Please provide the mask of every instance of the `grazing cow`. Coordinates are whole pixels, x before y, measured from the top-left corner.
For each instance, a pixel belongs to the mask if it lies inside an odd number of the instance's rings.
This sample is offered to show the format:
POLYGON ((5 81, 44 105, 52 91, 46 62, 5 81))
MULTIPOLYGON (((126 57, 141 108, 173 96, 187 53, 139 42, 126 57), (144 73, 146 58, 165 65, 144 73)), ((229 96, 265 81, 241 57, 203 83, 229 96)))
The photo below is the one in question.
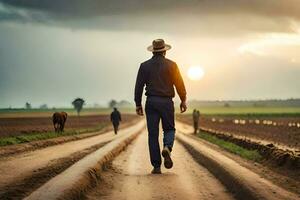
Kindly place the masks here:
POLYGON ((55 112, 52 117, 53 124, 54 126, 55 132, 63 132, 64 130, 65 123, 67 119, 67 113, 65 112, 55 112))

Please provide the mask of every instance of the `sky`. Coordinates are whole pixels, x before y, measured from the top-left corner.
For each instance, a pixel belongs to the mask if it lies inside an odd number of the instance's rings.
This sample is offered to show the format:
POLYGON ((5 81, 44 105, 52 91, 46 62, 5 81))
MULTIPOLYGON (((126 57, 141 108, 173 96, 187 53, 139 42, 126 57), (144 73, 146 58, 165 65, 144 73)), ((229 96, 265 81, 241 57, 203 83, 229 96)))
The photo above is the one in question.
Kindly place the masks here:
POLYGON ((189 99, 208 100, 273 99, 300 98, 300 0, 189 0, 185 1, 175 0, 126 0, 43 0, 0 0, 0 107, 24 107, 26 101, 37 107, 44 103, 54 107, 69 106, 75 97, 83 97, 89 105, 106 105, 110 99, 133 101, 133 93, 136 76, 140 63, 152 57, 146 49, 155 38, 162 38, 173 47, 166 55, 177 63, 184 79, 189 99), (188 78, 188 71, 191 66, 199 66, 204 72, 203 79, 195 81, 188 78))

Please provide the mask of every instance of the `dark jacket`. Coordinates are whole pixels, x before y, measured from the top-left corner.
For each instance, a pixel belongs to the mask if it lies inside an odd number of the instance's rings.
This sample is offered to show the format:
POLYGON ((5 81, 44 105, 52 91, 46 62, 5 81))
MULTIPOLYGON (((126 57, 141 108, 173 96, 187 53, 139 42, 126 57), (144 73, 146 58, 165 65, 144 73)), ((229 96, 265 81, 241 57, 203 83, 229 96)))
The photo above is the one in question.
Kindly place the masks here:
POLYGON ((149 97, 150 96, 170 97, 171 98, 175 96, 174 86, 175 86, 178 94, 182 102, 186 100, 186 91, 183 80, 180 73, 179 69, 176 63, 168 59, 161 55, 155 55, 150 59, 141 64, 138 73, 135 86, 135 100, 136 106, 141 106, 141 102, 143 91, 144 85, 146 85, 146 91, 145 95, 149 97))
POLYGON ((116 110, 112 112, 111 115, 111 121, 115 123, 119 123, 121 120, 121 115, 119 111, 117 110, 116 110))

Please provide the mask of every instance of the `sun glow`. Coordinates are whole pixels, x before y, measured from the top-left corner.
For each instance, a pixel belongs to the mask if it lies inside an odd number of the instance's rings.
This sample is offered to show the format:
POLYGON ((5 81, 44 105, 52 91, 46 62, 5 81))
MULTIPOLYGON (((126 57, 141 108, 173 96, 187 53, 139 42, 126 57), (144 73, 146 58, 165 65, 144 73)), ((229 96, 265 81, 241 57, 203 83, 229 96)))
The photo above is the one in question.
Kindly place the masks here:
POLYGON ((190 68, 189 66, 188 72, 187 74, 189 79, 195 81, 201 80, 202 79, 204 75, 204 71, 202 67, 198 66, 191 66, 190 68))

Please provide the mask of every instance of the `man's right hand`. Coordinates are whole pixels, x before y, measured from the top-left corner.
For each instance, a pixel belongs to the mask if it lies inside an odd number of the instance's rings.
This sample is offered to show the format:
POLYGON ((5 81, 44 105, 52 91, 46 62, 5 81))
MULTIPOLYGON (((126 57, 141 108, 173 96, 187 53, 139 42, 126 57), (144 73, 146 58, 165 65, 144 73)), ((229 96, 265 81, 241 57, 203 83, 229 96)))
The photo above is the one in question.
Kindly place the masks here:
POLYGON ((182 103, 181 101, 180 107, 181 113, 183 113, 187 110, 187 106, 185 101, 183 101, 182 103))
POLYGON ((136 114, 141 116, 145 115, 143 113, 143 110, 142 106, 136 106, 136 114))

